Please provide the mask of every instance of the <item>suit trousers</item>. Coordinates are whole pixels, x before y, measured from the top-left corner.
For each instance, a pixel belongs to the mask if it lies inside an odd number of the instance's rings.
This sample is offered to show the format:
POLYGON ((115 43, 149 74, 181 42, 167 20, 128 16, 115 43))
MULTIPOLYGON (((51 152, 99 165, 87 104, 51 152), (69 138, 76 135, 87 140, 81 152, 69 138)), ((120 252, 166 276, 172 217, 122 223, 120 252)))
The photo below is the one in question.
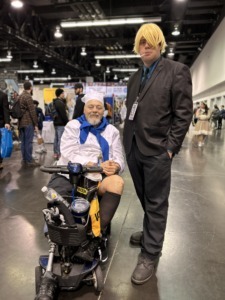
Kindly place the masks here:
POLYGON ((161 154, 154 156, 146 156, 141 153, 138 148, 135 137, 133 139, 131 151, 127 156, 127 162, 134 184, 136 192, 144 211, 143 228, 142 251, 152 260, 157 259, 161 252, 163 244, 166 227, 168 207, 168 199, 170 190, 171 178, 171 166, 172 160, 169 156, 166 150, 161 154))

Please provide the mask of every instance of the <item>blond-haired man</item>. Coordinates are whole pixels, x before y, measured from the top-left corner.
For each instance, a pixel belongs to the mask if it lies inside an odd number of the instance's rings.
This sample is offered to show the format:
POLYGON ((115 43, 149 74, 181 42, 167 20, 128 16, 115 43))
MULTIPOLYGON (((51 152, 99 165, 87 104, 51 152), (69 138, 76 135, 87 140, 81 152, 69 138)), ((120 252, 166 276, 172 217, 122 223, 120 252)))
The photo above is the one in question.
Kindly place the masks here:
POLYGON ((124 128, 124 145, 127 161, 137 194, 144 211, 143 230, 131 235, 130 243, 142 246, 137 265, 131 277, 132 282, 136 284, 142 284, 149 280, 153 273, 155 264, 160 254, 162 249, 166 225, 171 176, 171 169, 172 157, 179 152, 182 143, 192 118, 192 87, 191 76, 188 67, 180 63, 162 57, 162 53, 165 52, 166 42, 163 34, 160 28, 155 24, 144 24, 139 30, 136 35, 134 49, 135 53, 139 53, 144 66, 132 75, 128 83, 127 104, 127 115, 124 128))

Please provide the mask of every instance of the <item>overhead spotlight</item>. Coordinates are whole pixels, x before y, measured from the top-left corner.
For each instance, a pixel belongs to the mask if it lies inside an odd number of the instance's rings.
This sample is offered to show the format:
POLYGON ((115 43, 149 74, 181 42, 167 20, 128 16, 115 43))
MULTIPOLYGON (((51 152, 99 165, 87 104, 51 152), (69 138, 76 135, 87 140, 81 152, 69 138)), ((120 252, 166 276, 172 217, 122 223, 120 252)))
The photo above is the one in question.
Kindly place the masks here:
POLYGON ((86 56, 87 55, 86 50, 86 48, 84 47, 82 47, 82 51, 81 54, 82 56, 86 56))
POLYGON ((171 58, 174 57, 175 53, 174 55, 173 48, 170 48, 169 51, 170 52, 166 55, 171 58))
POLYGON ((23 2, 18 0, 14 0, 12 1, 11 2, 11 6, 13 6, 15 8, 22 8, 23 6, 23 2))
POLYGON ((118 78, 117 74, 115 74, 113 79, 116 80, 118 80, 118 78))
POLYGON ((42 80, 41 79, 40 84, 43 84, 45 82, 42 80))
POLYGON ((5 75, 7 72, 7 70, 5 68, 4 71, 5 75))
POLYGON ((97 61, 95 65, 98 67, 102 66, 101 65, 100 60, 98 58, 97 61))
POLYGON ((58 26, 56 26, 56 30, 54 34, 55 37, 57 38, 61 38, 62 36, 62 32, 61 34, 60 27, 58 26))
POLYGON ((33 68, 38 68, 38 66, 37 61, 34 61, 33 68))
POLYGON ((108 66, 106 69, 106 73, 110 73, 110 68, 108 66))
POLYGON ((27 76, 26 74, 25 80, 29 80, 28 74, 27 76))
POLYGON ((71 76, 69 74, 68 76, 68 80, 71 80, 71 76))
POLYGON ((9 51, 8 49, 6 58, 10 59, 14 58, 13 57, 10 50, 9 51))
POLYGON ((51 74, 54 75, 56 74, 56 71, 53 67, 51 74))
POLYGON ((172 35, 176 36, 180 35, 180 31, 178 29, 178 25, 176 25, 175 24, 174 29, 172 33, 172 35))

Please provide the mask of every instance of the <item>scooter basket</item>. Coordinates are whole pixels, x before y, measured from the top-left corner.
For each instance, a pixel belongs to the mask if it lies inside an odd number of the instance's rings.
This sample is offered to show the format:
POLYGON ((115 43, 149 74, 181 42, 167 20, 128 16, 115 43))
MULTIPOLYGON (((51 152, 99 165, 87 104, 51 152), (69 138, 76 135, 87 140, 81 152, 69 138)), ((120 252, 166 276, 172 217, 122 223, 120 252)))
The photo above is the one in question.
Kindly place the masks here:
POLYGON ((48 233, 51 241, 59 245, 68 246, 78 246, 85 241, 86 241, 86 227, 81 224, 76 224, 74 228, 62 227, 56 226, 52 224, 48 223, 47 222, 48 229, 48 233))

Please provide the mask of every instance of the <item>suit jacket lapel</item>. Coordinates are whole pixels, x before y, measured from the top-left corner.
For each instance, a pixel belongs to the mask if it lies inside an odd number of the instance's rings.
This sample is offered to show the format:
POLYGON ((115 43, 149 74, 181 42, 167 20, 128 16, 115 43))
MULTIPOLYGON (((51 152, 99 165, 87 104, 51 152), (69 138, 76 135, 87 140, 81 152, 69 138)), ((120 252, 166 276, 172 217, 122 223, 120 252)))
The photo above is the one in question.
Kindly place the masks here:
MULTIPOLYGON (((138 96, 141 82, 142 74, 142 68, 140 68, 135 75, 134 82, 134 95, 138 96)), ((136 96, 135 99, 136 101, 136 96)))

